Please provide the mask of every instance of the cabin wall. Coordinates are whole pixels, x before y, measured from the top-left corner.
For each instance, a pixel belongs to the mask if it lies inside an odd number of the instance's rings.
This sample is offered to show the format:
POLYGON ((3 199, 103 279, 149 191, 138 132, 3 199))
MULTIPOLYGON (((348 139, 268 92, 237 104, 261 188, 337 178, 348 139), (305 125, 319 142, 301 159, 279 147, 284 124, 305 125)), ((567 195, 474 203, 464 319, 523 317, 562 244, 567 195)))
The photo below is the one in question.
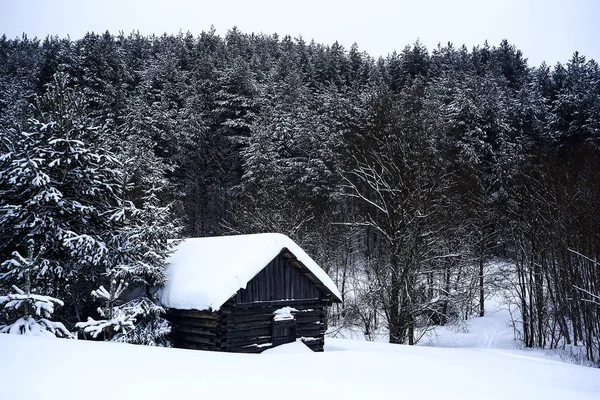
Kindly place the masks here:
POLYGON ((171 322, 172 328, 170 337, 175 348, 180 348, 202 350, 221 351, 221 318, 220 313, 216 312, 188 310, 167 309, 166 318, 171 322))
POLYGON ((328 300, 318 298, 316 299, 309 299, 282 301, 229 304, 226 308, 222 308, 222 331, 221 344, 223 350, 230 352, 259 353, 273 346, 273 324, 274 312, 283 307, 288 306, 297 309, 299 312, 293 312, 296 323, 296 338, 304 338, 304 343, 314 351, 323 351, 324 335, 326 329, 325 308, 328 300))

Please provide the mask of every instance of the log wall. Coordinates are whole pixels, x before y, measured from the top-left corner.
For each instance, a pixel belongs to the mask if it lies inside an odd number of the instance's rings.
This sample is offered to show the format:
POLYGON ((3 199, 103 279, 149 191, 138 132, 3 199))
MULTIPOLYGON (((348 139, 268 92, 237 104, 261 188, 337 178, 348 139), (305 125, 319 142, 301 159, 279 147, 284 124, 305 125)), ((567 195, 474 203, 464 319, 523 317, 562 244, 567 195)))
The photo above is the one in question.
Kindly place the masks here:
POLYGON ((172 328, 170 336, 173 343, 174 347, 179 348, 216 351, 221 351, 220 341, 221 337, 221 318, 220 313, 216 312, 189 310, 185 310, 167 309, 166 318, 171 322, 172 328))
POLYGON ((326 328, 325 316, 328 299, 315 299, 289 300, 232 304, 221 310, 221 348, 226 351, 233 352, 259 353, 273 346, 273 313, 280 308, 288 306, 299 310, 293 313, 296 323, 296 338, 302 338, 306 345, 314 351, 323 351, 324 335, 326 328))

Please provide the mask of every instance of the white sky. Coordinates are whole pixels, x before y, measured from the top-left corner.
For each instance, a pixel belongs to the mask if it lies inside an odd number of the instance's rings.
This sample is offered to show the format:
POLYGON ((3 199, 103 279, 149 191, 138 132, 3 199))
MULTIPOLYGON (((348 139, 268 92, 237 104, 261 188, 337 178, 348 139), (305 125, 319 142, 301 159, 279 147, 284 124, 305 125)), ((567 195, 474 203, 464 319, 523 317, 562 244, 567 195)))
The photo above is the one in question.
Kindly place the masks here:
POLYGON ((497 45, 504 38, 522 50, 530 65, 538 65, 544 60, 550 64, 568 61, 575 50, 595 60, 600 60, 600 0, 418 0, 406 1, 362 0, 331 1, 321 0, 256 0, 252 1, 234 0, 170 0, 166 1, 148 0, 99 0, 94 2, 82 0, 0 0, 0 33, 12 38, 26 33, 30 36, 44 37, 49 34, 68 35, 73 39, 81 38, 87 31, 117 33, 121 30, 127 33, 137 29, 143 34, 179 33, 189 31, 195 35, 214 26, 219 34, 223 35, 235 25, 244 33, 254 32, 286 34, 330 45, 337 40, 348 49, 355 41, 364 50, 376 57, 401 49, 419 39, 430 50, 440 43, 452 42, 457 46, 465 43, 469 48, 487 40, 492 45, 497 45))

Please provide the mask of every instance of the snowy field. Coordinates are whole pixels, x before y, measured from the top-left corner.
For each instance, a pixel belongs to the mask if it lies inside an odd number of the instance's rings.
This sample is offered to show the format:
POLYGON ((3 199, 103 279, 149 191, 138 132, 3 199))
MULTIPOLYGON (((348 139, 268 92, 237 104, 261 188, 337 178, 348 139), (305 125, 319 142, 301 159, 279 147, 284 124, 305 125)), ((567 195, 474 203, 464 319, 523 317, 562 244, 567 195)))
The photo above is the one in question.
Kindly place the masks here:
POLYGON ((412 347, 343 339, 327 339, 325 353, 313 353, 300 343, 281 346, 259 355, 248 355, 145 347, 125 344, 0 335, 0 398, 6 400, 35 399, 146 399, 263 399, 267 398, 302 399, 321 397, 329 399, 475 399, 551 399, 570 400, 600 399, 600 370, 568 364, 544 357, 543 352, 527 352, 516 349, 504 320, 506 316, 501 310, 487 317, 470 321, 469 333, 438 330, 437 335, 424 339, 426 345, 412 347))

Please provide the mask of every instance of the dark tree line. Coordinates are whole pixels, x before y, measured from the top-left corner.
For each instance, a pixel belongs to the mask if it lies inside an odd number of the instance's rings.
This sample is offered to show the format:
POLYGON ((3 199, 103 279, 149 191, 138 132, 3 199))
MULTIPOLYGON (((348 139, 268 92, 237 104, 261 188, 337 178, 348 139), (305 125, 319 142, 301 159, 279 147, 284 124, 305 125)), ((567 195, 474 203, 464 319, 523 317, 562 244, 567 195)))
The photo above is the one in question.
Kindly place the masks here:
MULTIPOLYGON (((10 154, 30 148, 18 138, 24 133, 45 131, 38 103, 55 92, 58 78, 80 103, 92 133, 79 141, 114 156, 118 178, 97 178, 105 185, 117 182, 120 190, 101 207, 128 204, 136 217, 119 224, 101 214, 88 226, 116 223, 99 231, 114 233, 116 243, 133 234, 138 242, 159 246, 166 221, 180 221, 182 237, 272 231, 287 233, 328 269, 344 294, 344 305, 331 316, 334 322, 359 325, 368 336, 378 324, 388 328, 392 343, 415 343, 427 327, 484 314, 488 288, 502 274, 523 317, 517 321, 518 333, 526 346, 554 347, 575 346, 590 360, 600 360, 600 269, 596 263, 600 250, 599 195, 600 75, 598 64, 577 53, 565 65, 530 67, 521 52, 505 40, 497 46, 455 47, 450 44, 428 51, 420 42, 377 60, 353 46, 347 50, 337 43, 327 46, 294 38, 240 33, 235 27, 222 38, 211 31, 198 35, 158 36, 90 34, 81 39, 0 39, 0 102, 1 152, 2 260, 10 260, 13 252, 25 255, 33 240, 33 260, 40 242, 9 217, 9 207, 25 197, 15 192, 10 154), (512 268, 490 271, 488 261, 496 257, 512 260, 512 268), (144 226, 156 227, 152 234, 144 226)), ((32 290, 62 297, 68 304, 59 315, 68 328, 92 313, 94 299, 87 294, 102 281, 94 270, 103 265, 103 277, 116 293, 121 278, 141 286, 159 283, 162 278, 113 260, 135 254, 139 248, 107 257, 93 268, 78 264, 80 280, 67 284, 44 279, 32 290)), ((52 262, 70 263, 75 255, 62 248, 52 262)), ((86 182, 63 182, 67 192, 86 182)), ((160 266, 160 257, 144 264, 160 266)), ((53 220, 70 220, 62 215, 53 215, 53 220)))

